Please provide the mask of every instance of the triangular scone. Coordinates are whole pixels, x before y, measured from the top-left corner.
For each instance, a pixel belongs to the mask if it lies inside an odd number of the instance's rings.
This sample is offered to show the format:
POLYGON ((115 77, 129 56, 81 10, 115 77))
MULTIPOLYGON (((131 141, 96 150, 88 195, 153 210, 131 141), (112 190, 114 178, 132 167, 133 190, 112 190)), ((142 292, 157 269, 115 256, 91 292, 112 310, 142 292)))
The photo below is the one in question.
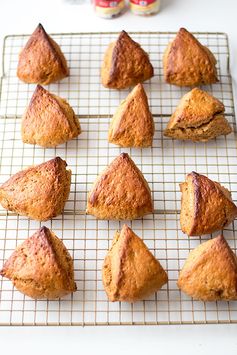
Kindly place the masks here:
POLYGON ((237 260, 236 256, 230 248, 223 236, 219 236, 215 238, 203 243, 191 251, 181 271, 180 272, 177 284, 180 289, 187 294, 195 299, 206 301, 229 300, 237 299, 237 260))
POLYGON ((19 291, 28 296, 35 299, 45 298, 50 299, 61 297, 69 293, 76 291, 76 285, 74 281, 73 261, 68 251, 60 239, 51 231, 47 227, 42 227, 20 245, 16 249, 10 257, 5 263, 2 270, 0 272, 1 275, 11 280, 13 284, 19 291))
POLYGON ((180 184, 180 188, 182 193, 180 222, 182 231, 188 235, 191 236, 207 234, 211 233, 217 230, 221 230, 226 226, 232 222, 237 215, 237 208, 231 198, 231 193, 217 182, 215 182, 206 177, 195 172, 192 172, 186 176, 186 181, 180 184))
POLYGON ((198 88, 195 88, 184 95, 172 116, 164 133, 165 136, 177 139, 197 141, 207 141, 221 135, 226 135, 232 132, 232 128, 224 116, 224 105, 217 99, 208 93, 198 88))
POLYGON ((148 101, 147 96, 143 87, 142 84, 138 83, 124 101, 122 101, 115 114, 110 125, 109 133, 108 138, 109 142, 116 144, 122 147, 148 147, 152 145, 152 143, 154 132, 154 123, 152 115, 149 109, 148 101))
POLYGON ((61 213, 68 198, 70 190, 71 175, 71 171, 66 169, 67 163, 59 157, 53 159, 39 165, 30 167, 17 173, 0 186, 0 204, 6 209, 31 218, 37 220, 44 221, 53 218, 61 213))
POLYGON ((159 290, 162 286, 168 282, 167 274, 162 267, 157 259, 153 256, 144 243, 127 225, 124 225, 120 233, 116 233, 110 250, 105 258, 102 271, 103 284, 109 300, 114 301, 134 302, 140 300, 159 290))
POLYGON ((137 167, 128 154, 122 153, 116 158, 109 165, 96 180, 88 196, 87 210, 86 212, 95 216, 100 219, 107 219, 128 220, 138 218, 153 212, 153 204, 151 196, 151 192, 147 182, 141 172, 137 167))
POLYGON ((148 54, 143 50, 139 44, 132 40, 130 36, 124 31, 122 31, 119 36, 117 40, 109 45, 106 51, 103 62, 101 70, 101 76, 102 84, 106 87, 116 89, 124 89, 149 79, 153 76, 153 68, 150 62, 148 54))
POLYGON ((24 114, 22 120, 21 129, 22 139, 24 143, 37 144, 43 147, 54 147, 78 136, 81 132, 79 121, 70 105, 63 99, 50 93, 41 86, 37 85, 29 105, 24 114))
POLYGON ((37 83, 46 85, 59 80, 69 75, 69 70, 67 66, 66 60, 60 48, 56 42, 46 33, 42 25, 39 24, 20 53, 17 71, 17 75, 19 79, 27 83, 37 83))
POLYGON ((204 84, 209 84, 216 83, 218 80, 217 76, 216 61, 215 57, 209 49, 201 44, 192 34, 185 29, 181 28, 172 42, 168 46, 164 54, 163 61, 165 81, 168 83, 180 86, 196 86, 204 84))

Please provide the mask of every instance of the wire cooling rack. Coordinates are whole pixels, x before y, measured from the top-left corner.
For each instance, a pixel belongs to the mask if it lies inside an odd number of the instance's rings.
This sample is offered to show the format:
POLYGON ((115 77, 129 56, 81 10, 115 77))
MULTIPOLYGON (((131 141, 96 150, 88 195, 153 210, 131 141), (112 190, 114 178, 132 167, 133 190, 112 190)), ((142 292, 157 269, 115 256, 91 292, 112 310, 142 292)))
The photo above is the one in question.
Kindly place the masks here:
MULTIPOLYGON (((18 171, 30 165, 41 163, 58 155, 66 160, 72 172, 71 192, 63 215, 45 223, 37 222, 0 209, 0 267, 16 246, 37 230, 42 225, 48 226, 62 239, 73 257, 78 291, 62 299, 53 301, 38 300, 34 301, 18 292, 7 279, 0 279, 0 325, 104 325, 212 323, 237 323, 237 302, 203 302, 195 301, 179 291, 176 285, 178 273, 191 249, 211 236, 189 238, 181 232, 179 222, 180 198, 179 183, 184 181, 186 173, 194 170, 220 182, 232 191, 233 200, 237 201, 236 135, 231 77, 229 71, 229 52, 227 35, 220 33, 195 33, 198 39, 210 48, 216 57, 220 82, 204 88, 225 103, 227 117, 235 131, 226 137, 220 137, 207 143, 180 142, 163 137, 162 133, 180 98, 188 89, 168 85, 163 82, 162 55, 167 44, 174 37, 176 33, 146 33, 131 33, 132 37, 148 52, 155 70, 155 76, 144 84, 155 121, 155 134, 153 147, 145 149, 122 149, 106 142, 109 122, 119 102, 128 95, 128 90, 114 91, 103 88, 99 77, 101 61, 107 45, 117 37, 118 33, 98 33, 54 34, 53 38, 59 43, 67 59, 70 69, 70 76, 55 84, 50 84, 46 89, 67 99, 79 117, 83 133, 76 139, 53 149, 46 149, 22 143, 20 135, 21 117, 36 86, 21 83, 16 76, 16 70, 19 52, 28 39, 28 35, 12 35, 5 38, 3 52, 3 75, 1 85, 0 130, 0 154, 1 158, 0 179, 1 183, 18 171), (87 193, 99 172, 122 151, 128 152, 143 173, 151 188, 155 207, 155 213, 135 221, 127 221, 128 225, 140 236, 168 272, 169 282, 157 293, 143 301, 132 304, 124 303, 108 303, 101 281, 101 268, 103 260, 117 229, 121 229, 123 222, 97 220, 93 217, 85 215, 87 193)), ((225 238, 236 253, 236 221, 224 230, 225 238)))

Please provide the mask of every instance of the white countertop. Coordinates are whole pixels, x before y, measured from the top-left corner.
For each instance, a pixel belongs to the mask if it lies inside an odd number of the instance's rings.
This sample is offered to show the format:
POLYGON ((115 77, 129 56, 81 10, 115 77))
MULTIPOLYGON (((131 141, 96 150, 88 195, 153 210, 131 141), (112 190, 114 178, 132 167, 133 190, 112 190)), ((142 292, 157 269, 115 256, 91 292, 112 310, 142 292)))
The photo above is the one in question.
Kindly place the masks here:
MULTIPOLYGON (((237 339, 236 335, 237 325, 196 325, 192 326, 172 326, 106 327, 44 327, 27 327, 23 328, 9 327, 0 329, 0 353, 10 355, 14 353, 23 354, 62 354, 73 351, 83 355, 92 354, 132 354, 156 353, 169 354, 173 353, 180 354, 221 354, 225 351, 228 355, 237 354, 237 339)), ((25 0, 7 0, 1 1, 0 14, 0 41, 6 34, 23 33, 31 33, 39 22, 43 24, 48 32, 116 31, 124 29, 129 32, 133 30, 170 31, 176 31, 182 26, 191 31, 223 31, 229 35, 231 51, 231 70, 235 84, 234 88, 236 94, 237 65, 234 59, 237 52, 236 25, 237 2, 233 0, 163 0, 163 5, 161 11, 158 15, 147 18, 137 17, 128 12, 119 18, 111 20, 104 20, 96 17, 91 6, 87 3, 83 5, 72 5, 62 0, 43 0, 39 1, 25 0)))

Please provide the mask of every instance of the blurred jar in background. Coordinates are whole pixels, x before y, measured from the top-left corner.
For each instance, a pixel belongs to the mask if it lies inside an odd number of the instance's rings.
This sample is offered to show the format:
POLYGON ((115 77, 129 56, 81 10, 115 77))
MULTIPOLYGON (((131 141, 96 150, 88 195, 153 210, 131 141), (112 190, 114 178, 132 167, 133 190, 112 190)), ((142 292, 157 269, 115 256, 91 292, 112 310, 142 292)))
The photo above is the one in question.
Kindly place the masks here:
POLYGON ((160 7, 160 0, 130 0, 130 8, 131 10, 134 14, 139 15, 147 16, 155 14, 159 11, 160 7))
POLYGON ((115 17, 116 17, 123 13, 123 12, 125 8, 125 1, 123 0, 93 0, 94 4, 95 11, 98 16, 109 19, 115 17))

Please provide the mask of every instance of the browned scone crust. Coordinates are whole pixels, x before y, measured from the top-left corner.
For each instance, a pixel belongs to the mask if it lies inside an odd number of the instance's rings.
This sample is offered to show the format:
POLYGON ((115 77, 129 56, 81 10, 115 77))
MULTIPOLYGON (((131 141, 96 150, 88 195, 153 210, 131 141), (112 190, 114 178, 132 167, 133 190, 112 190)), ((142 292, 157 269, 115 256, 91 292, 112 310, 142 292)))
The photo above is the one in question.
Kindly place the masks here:
POLYGON ((33 166, 21 171, 10 177, 0 188, 0 204, 6 209, 31 218, 36 220, 45 221, 58 215, 62 212, 69 195, 71 178, 71 171, 66 169, 67 163, 59 157, 57 157, 39 165, 33 166))
POLYGON ((110 164, 97 178, 88 196, 87 208, 86 213, 93 215, 100 219, 121 220, 129 220, 138 218, 153 212, 153 205, 150 188, 143 175, 129 156, 128 154, 122 153, 110 163, 110 164))
POLYGON ((168 83, 180 86, 195 86, 216 83, 218 81, 215 57, 209 49, 201 44, 192 34, 185 29, 181 28, 172 42, 168 46, 165 51, 163 58, 163 62, 165 81, 168 83))
POLYGON ((124 89, 142 82, 149 79, 154 75, 152 66, 150 62, 148 54, 143 50, 139 44, 132 40, 130 36, 124 31, 122 31, 119 36, 117 40, 109 45, 105 53, 104 59, 102 64, 101 73, 101 78, 103 86, 114 89, 124 89))
POLYGON ((37 83, 45 85, 49 84, 56 81, 60 80, 69 75, 69 71, 66 60, 60 48, 56 42, 46 33, 42 25, 39 24, 20 53, 19 56, 19 60, 17 70, 17 75, 19 79, 27 83, 37 83))
POLYGON ((231 249, 223 236, 220 236, 203 243, 191 251, 179 275, 177 285, 183 292, 197 300, 208 301, 229 300, 233 300, 237 299, 237 260, 236 256, 231 249))
POLYGON ((73 292, 76 291, 76 285, 74 281, 73 261, 68 251, 60 239, 51 231, 47 227, 42 227, 20 245, 16 249, 10 257, 5 263, 2 270, 0 272, 1 275, 11 280, 13 284, 19 291, 28 296, 35 299, 52 299, 61 297, 73 292))
POLYGON ((186 176, 186 181, 180 184, 180 188, 182 193, 180 222, 182 231, 190 236, 208 234, 218 230, 222 230, 226 226, 232 222, 237 215, 237 208, 231 198, 231 193, 217 182, 211 180, 205 176, 194 172, 192 172, 186 176))
POLYGON ((21 128, 22 142, 30 144, 36 144, 45 147, 54 147, 60 144, 62 144, 78 136, 81 132, 80 123, 73 110, 65 100, 57 96, 52 94, 39 85, 37 86, 28 107, 25 112, 22 119, 21 128))
POLYGON ((198 88, 194 88, 183 96, 175 111, 172 115, 164 133, 165 136, 177 139, 197 141, 207 141, 221 135, 226 135, 232 132, 232 129, 224 115, 225 108, 222 102, 221 102, 210 94, 198 88))
POLYGON ((124 101, 123 100, 114 115, 110 125, 108 137, 108 142, 116 144, 122 147, 148 147, 152 145, 153 138, 154 132, 154 123, 152 115, 149 109, 148 101, 147 96, 142 84, 138 83, 124 101))
POLYGON ((157 259, 153 256, 144 243, 127 225, 124 225, 120 233, 118 232, 115 234, 112 246, 105 258, 102 271, 102 277, 105 290, 110 301, 114 301, 133 302, 144 299, 151 294, 159 290, 162 286, 168 282, 168 278, 167 274, 162 267, 157 259))

